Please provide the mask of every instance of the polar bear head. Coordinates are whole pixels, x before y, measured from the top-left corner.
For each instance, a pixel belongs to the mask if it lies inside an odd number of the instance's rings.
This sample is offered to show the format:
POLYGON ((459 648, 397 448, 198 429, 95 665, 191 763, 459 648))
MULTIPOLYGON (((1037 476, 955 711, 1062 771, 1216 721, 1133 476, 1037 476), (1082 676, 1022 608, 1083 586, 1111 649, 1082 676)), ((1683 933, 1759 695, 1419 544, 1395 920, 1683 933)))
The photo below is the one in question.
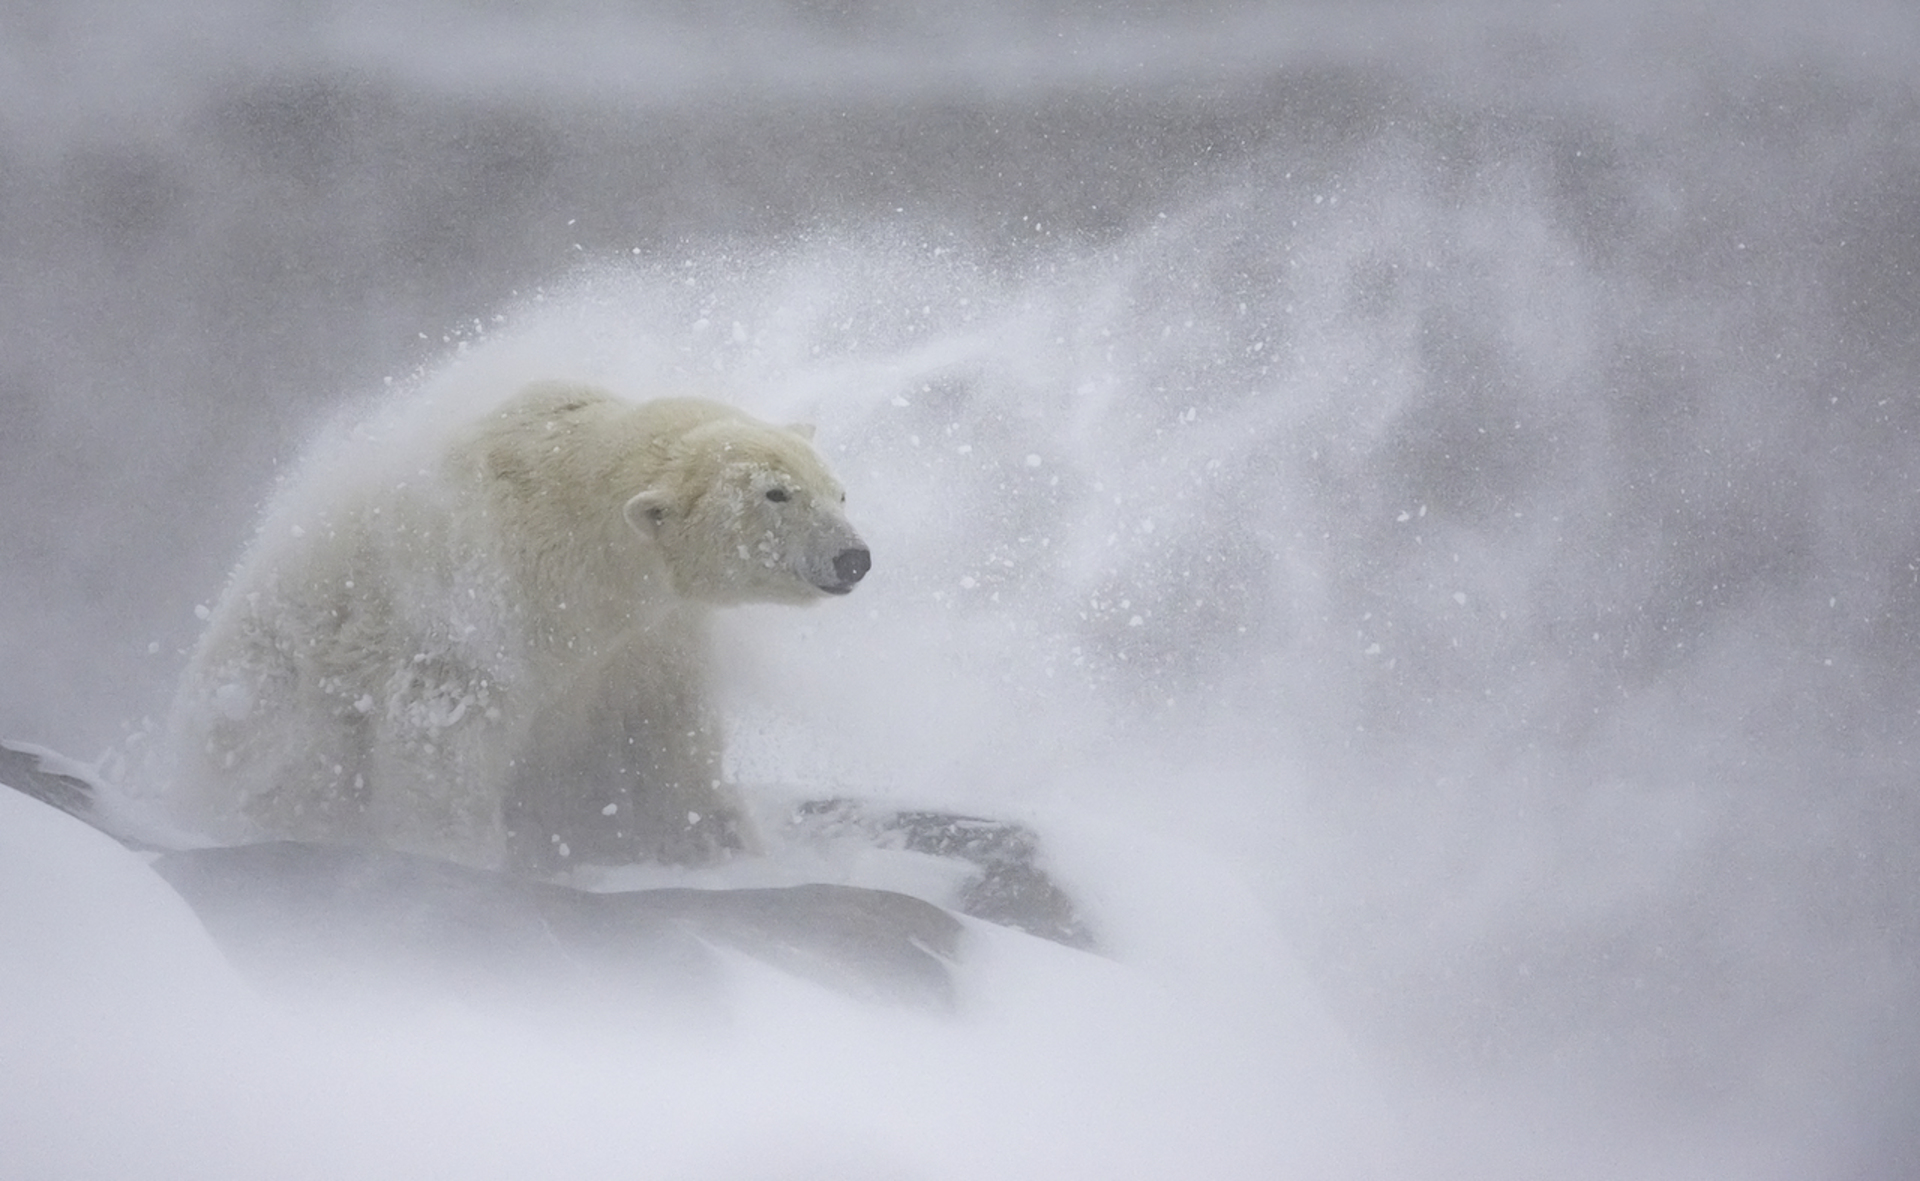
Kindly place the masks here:
POLYGON ((625 502, 625 519, 634 530, 657 545, 676 590, 685 597, 716 604, 751 602, 802 602, 850 592, 870 569, 870 552, 844 514, 845 492, 811 445, 812 427, 772 425, 737 413, 723 413, 692 426, 666 447, 665 459, 645 489, 625 502))

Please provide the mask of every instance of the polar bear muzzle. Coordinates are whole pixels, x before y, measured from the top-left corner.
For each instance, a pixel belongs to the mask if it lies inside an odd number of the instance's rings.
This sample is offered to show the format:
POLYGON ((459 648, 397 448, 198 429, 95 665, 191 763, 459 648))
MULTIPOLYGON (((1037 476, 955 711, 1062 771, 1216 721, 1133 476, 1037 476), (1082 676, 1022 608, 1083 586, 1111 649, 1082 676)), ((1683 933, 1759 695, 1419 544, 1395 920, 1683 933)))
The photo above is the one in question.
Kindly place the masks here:
POLYGON ((830 585, 824 585, 819 588, 830 594, 843 595, 849 593, 871 568, 871 552, 863 545, 848 547, 836 555, 832 564, 834 573, 838 581, 830 585))

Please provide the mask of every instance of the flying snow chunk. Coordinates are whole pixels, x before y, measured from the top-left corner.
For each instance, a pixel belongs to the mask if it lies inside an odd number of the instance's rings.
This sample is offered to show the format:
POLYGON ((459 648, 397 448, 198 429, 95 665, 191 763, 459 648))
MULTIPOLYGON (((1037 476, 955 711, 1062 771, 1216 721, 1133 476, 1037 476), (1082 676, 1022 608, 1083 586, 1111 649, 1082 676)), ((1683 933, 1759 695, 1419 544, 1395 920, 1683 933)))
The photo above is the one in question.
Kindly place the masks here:
POLYGON ((229 682, 220 686, 214 691, 212 698, 215 709, 224 718, 235 721, 244 720, 250 715, 253 703, 250 689, 244 684, 237 682, 229 682))

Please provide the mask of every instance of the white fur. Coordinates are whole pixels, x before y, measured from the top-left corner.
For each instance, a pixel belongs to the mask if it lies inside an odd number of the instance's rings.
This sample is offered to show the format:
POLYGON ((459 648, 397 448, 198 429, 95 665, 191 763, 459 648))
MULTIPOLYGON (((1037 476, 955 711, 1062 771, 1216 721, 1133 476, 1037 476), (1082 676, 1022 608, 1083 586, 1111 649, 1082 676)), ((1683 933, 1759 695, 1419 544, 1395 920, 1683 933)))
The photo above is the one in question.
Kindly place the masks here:
POLYGON ((220 601, 183 680, 171 718, 178 759, 175 794, 188 820, 224 840, 284 838, 381 844, 481 865, 549 869, 570 861, 699 860, 743 841, 737 810, 719 781, 720 737, 708 703, 707 615, 712 606, 753 601, 804 602, 850 589, 834 559, 863 546, 840 510, 844 494, 800 430, 767 424, 716 403, 681 398, 635 405, 588 386, 535 384, 452 435, 405 434, 363 446, 399 451, 306 473, 283 493, 220 601))

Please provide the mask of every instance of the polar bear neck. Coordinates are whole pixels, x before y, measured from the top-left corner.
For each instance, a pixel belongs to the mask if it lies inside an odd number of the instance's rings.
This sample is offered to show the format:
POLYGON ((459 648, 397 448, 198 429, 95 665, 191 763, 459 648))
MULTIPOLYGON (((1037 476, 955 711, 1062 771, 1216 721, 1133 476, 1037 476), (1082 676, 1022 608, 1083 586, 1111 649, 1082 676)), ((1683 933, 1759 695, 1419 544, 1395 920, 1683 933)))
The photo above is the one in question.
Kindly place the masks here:
POLYGON ((612 443, 619 435, 602 427, 625 407, 609 398, 582 396, 560 406, 544 405, 545 399, 517 404, 501 419, 486 425, 453 453, 451 477, 477 482, 491 521, 484 531, 504 578, 528 592, 522 595, 526 640, 537 648, 585 656, 614 650, 635 632, 671 631, 693 643, 704 631, 707 609, 674 593, 671 577, 657 550, 637 536, 622 517, 632 459, 612 443), (538 417, 538 431, 510 420, 538 417))

